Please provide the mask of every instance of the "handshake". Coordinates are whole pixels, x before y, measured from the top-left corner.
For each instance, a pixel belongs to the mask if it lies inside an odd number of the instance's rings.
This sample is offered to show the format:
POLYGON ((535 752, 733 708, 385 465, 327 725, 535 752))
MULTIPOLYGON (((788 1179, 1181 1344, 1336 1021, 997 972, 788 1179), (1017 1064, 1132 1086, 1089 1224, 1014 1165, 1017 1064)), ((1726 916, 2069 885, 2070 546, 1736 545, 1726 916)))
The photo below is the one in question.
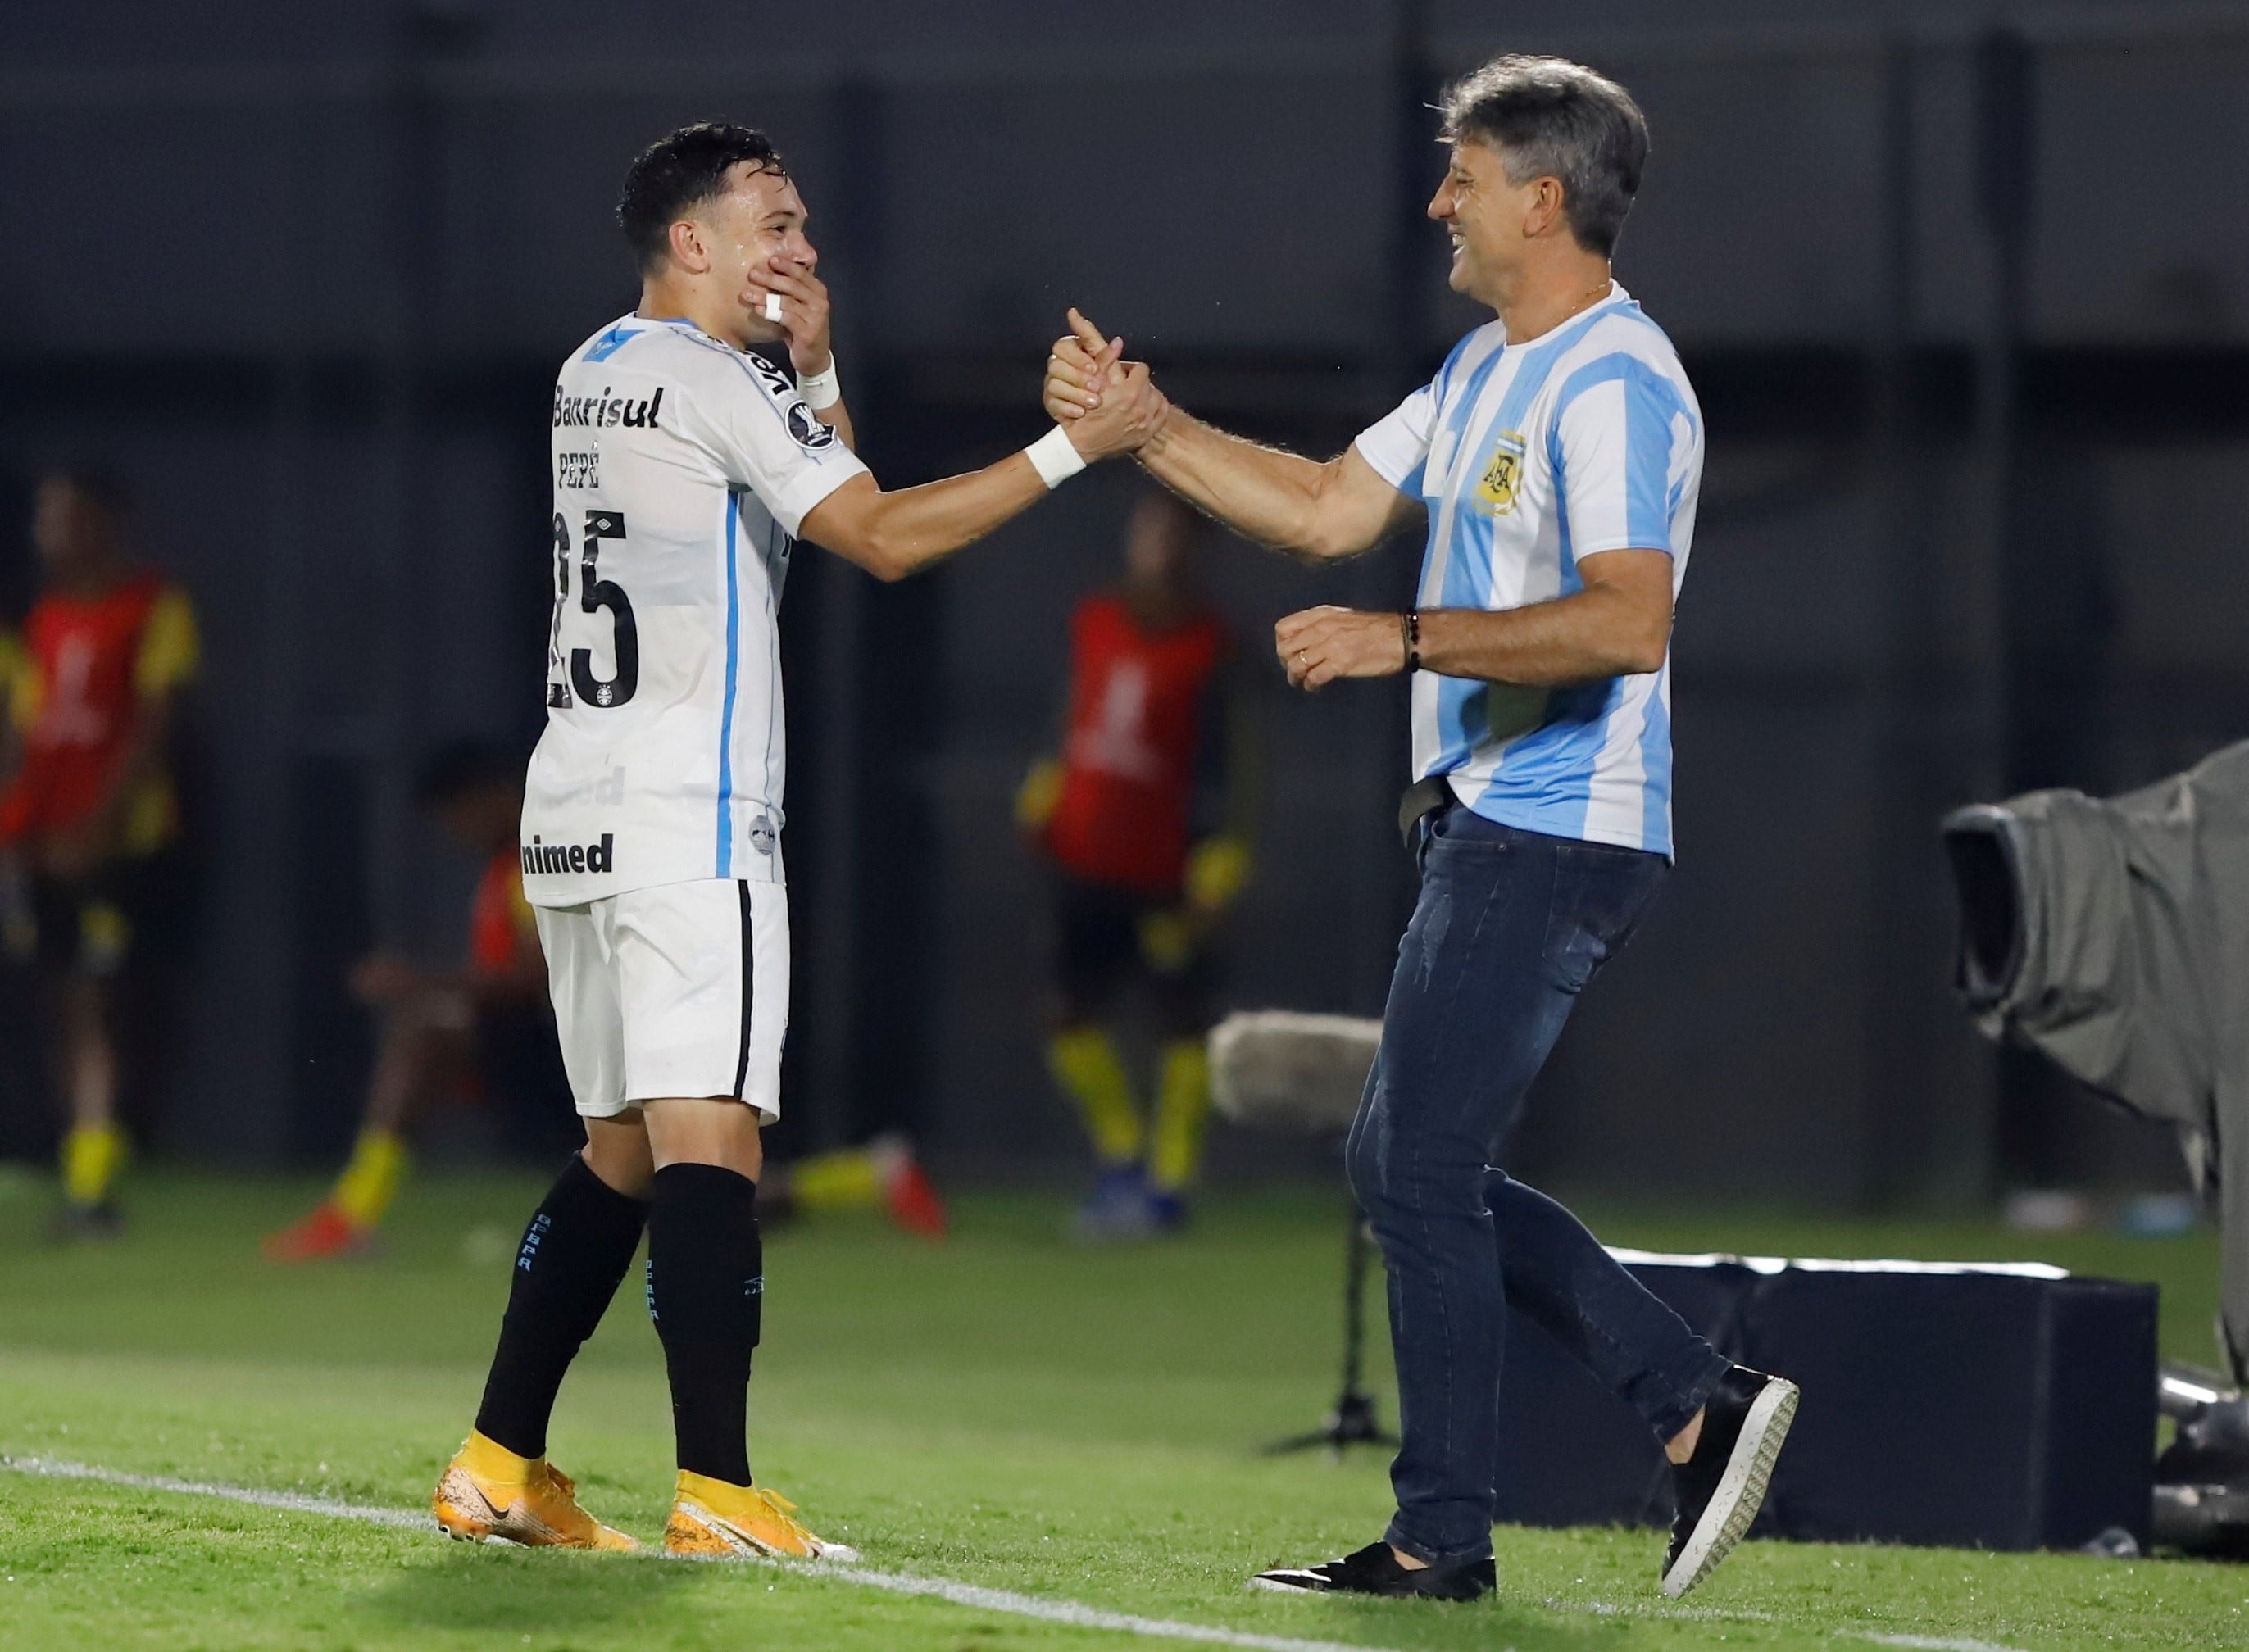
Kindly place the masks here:
POLYGON ((1083 459, 1090 463, 1138 451, 1159 435, 1173 411, 1167 400, 1154 386, 1146 364, 1122 360, 1123 338, 1104 339, 1097 328, 1073 306, 1067 313, 1072 331, 1057 340, 1047 360, 1042 402, 1083 459))

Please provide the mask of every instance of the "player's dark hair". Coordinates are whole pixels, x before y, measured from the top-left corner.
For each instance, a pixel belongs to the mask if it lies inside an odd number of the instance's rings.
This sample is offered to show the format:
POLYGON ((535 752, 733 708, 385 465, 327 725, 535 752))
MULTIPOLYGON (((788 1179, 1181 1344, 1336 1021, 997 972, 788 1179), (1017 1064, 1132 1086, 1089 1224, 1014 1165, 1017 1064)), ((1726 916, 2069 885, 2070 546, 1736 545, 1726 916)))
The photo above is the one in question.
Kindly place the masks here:
POLYGON ((33 475, 34 488, 52 484, 65 486, 113 522, 121 522, 131 515, 134 501, 130 488, 118 474, 98 467, 84 465, 57 465, 44 468, 33 475))
POLYGON ((439 809, 485 788, 519 788, 524 780, 525 761, 513 751, 486 742, 463 739, 438 748, 423 761, 415 776, 414 798, 419 806, 439 809))
POLYGON ((724 193, 728 170, 741 161, 755 161, 759 169, 786 178, 787 171, 778 150, 762 131, 728 122, 704 121, 680 127, 641 153, 629 169, 616 209, 617 221, 644 275, 658 269, 668 256, 670 227, 693 208, 724 193))
POLYGON ((1494 59, 1449 87, 1440 106, 1446 141, 1482 140, 1499 152, 1510 181, 1519 186, 1538 176, 1556 176, 1563 184, 1565 213, 1574 237, 1582 248, 1606 257, 1612 255, 1642 177, 1648 146, 1647 122, 1640 107, 1620 86, 1580 64, 1554 57, 1509 55, 1494 59))

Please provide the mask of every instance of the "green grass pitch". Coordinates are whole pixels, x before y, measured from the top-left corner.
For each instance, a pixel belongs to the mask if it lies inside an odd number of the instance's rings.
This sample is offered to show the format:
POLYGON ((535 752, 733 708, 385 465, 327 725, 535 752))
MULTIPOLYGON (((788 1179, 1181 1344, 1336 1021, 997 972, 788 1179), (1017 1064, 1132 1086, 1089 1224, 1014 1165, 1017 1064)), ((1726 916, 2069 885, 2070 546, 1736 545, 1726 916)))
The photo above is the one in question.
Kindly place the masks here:
MULTIPOLYGON (((1295 1191, 1217 1201, 1193 1236, 1144 1251, 1083 1252, 1059 1241, 1060 1203, 1005 1195, 962 1200, 953 1241, 928 1247, 856 1219, 801 1226, 769 1242, 767 1329, 752 1400, 759 1477, 798 1498, 816 1530, 861 1546, 871 1568, 1258 1637, 1392 1649, 1957 1648, 2249 1648, 2249 1566, 1862 1547, 1750 1544, 1683 1604, 1659 1596, 1653 1532, 1500 1531, 1500 1594, 1475 1607, 1253 1596, 1242 1581, 1257 1566, 1325 1557, 1373 1536, 1388 1511, 1381 1457, 1264 1459, 1256 1444, 1315 1422, 1331 1395, 1339 1243, 1334 1196, 1295 1191)), ((0 1201, 0 1453, 416 1510, 471 1416, 518 1230, 538 1190, 526 1178, 425 1179, 408 1191, 381 1259, 298 1272, 263 1265, 255 1239, 309 1196, 306 1184, 144 1176, 127 1188, 134 1228, 114 1245, 58 1251, 38 1239, 46 1189, 19 1180, 0 1201)), ((452 1545, 424 1533, 175 1493, 0 1472, 0 1647, 217 1649, 988 1649, 1183 1645, 770 1567, 705 1566, 452 1545)), ((1982 1227, 1594 1212, 1606 1237, 1654 1247, 2039 1259, 2164 1284, 2166 1348, 2206 1359, 2216 1263, 2211 1239, 2026 1238, 1982 1227)), ((671 1479, 668 1415, 657 1347, 629 1285, 564 1391, 552 1448, 596 1513, 649 1539, 659 1532, 671 1479)))

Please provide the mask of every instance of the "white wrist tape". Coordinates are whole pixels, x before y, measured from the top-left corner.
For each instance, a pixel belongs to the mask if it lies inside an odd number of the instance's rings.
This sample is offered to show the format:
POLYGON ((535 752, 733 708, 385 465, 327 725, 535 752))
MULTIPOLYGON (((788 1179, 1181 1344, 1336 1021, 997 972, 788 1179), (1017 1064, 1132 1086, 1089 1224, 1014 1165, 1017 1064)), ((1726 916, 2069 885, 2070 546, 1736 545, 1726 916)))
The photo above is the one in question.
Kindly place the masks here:
POLYGON ((1064 428, 1059 424, 1023 450, 1049 490, 1086 468, 1086 462, 1070 441, 1064 428))
POLYGON ((836 363, 831 352, 830 366, 818 374, 797 376, 796 382, 798 391, 808 406, 815 411, 823 410, 833 406, 843 398, 836 363))

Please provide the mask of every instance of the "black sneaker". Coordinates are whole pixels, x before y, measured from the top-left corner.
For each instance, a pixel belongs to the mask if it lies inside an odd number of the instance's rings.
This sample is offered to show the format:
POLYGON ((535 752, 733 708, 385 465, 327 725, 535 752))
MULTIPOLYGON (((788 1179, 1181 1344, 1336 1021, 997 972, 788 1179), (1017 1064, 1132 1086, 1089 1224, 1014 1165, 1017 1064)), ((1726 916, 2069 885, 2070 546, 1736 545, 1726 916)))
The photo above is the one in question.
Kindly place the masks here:
POLYGON ((1662 1592, 1675 1599, 1695 1587, 1723 1561, 1751 1525, 1765 1497, 1777 1458, 1798 1408, 1800 1390, 1791 1381, 1737 1365, 1727 1371, 1706 1400, 1702 1429, 1693 1457, 1673 1469, 1677 1511, 1662 1576, 1662 1592))
POLYGON ((1341 1559, 1308 1568, 1280 1568, 1260 1573, 1251 1580, 1251 1587, 1280 1592, 1339 1592, 1400 1598, 1415 1597, 1472 1601, 1496 1587, 1496 1566, 1490 1558, 1412 1570, 1400 1563, 1387 1541, 1378 1541, 1341 1559))

